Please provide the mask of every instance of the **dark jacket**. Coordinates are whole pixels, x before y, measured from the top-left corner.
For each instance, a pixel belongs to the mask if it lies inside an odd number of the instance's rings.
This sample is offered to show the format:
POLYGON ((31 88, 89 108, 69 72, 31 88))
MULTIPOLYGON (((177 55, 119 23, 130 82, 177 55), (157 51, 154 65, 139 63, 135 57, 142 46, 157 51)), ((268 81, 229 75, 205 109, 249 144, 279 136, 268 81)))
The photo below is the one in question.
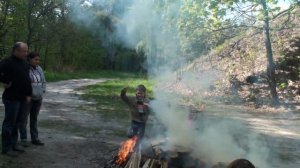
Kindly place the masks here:
POLYGON ((32 94, 32 90, 31 83, 29 75, 29 67, 28 63, 24 60, 20 59, 13 55, 7 58, 6 58, 0 62, 0 81, 3 83, 7 84, 11 83, 11 86, 5 89, 2 96, 3 99, 10 100, 24 101, 26 97, 27 96, 31 96, 32 94))
MULTIPOLYGON (((149 115, 149 107, 147 103, 144 103, 142 104, 143 108, 143 112, 141 113, 139 112, 138 105, 141 105, 139 104, 138 104, 136 99, 135 98, 129 99, 126 94, 126 90, 124 88, 121 92, 120 96, 123 101, 129 106, 131 112, 131 116, 133 121, 146 123, 147 120, 149 115)), ((145 101, 148 102, 148 100, 145 101)))

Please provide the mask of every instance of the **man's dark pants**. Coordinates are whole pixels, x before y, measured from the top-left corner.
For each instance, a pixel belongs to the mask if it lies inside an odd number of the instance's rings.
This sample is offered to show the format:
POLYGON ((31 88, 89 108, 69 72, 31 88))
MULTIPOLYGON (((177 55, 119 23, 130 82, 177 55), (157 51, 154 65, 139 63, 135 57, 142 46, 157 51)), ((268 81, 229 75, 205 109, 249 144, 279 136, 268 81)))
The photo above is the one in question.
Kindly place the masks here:
POLYGON ((2 152, 5 153, 11 150, 16 146, 18 138, 18 130, 19 124, 21 120, 23 110, 23 106, 25 103, 25 101, 7 100, 3 99, 4 106, 5 110, 5 115, 2 126, 2 152))

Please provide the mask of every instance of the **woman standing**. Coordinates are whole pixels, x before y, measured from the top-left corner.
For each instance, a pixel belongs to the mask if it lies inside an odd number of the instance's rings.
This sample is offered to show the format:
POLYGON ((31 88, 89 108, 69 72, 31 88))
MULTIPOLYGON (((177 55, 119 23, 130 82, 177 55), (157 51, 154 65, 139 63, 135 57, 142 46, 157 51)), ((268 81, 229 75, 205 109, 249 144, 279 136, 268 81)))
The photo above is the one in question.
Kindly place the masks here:
POLYGON ((30 127, 31 143, 35 145, 44 145, 44 143, 43 142, 39 140, 38 136, 37 121, 38 116, 42 103, 43 96, 46 90, 46 82, 44 74, 42 69, 39 65, 40 61, 40 58, 39 53, 35 52, 31 52, 28 56, 29 61, 30 65, 30 69, 29 73, 31 81, 32 89, 32 98, 30 103, 28 112, 24 119, 24 122, 25 123, 21 124, 20 133, 21 143, 24 147, 28 146, 27 143, 27 133, 26 129, 28 117, 28 113, 30 117, 30 127))

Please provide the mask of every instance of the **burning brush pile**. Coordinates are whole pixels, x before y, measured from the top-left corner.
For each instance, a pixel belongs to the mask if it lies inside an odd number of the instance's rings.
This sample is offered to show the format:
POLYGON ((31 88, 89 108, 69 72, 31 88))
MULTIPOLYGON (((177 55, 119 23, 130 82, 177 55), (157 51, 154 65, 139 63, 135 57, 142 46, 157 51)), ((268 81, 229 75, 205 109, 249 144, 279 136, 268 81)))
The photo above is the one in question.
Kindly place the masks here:
POLYGON ((135 136, 122 143, 120 148, 118 152, 112 156, 112 159, 107 162, 104 168, 251 168, 255 168, 252 163, 245 159, 238 159, 234 161, 227 166, 227 165, 223 163, 219 163, 211 167, 208 167, 203 161, 194 158, 190 156, 191 149, 188 149, 180 147, 176 147, 176 149, 170 150, 162 150, 162 144, 166 143, 167 139, 162 140, 154 142, 149 142, 141 144, 137 136, 135 136))

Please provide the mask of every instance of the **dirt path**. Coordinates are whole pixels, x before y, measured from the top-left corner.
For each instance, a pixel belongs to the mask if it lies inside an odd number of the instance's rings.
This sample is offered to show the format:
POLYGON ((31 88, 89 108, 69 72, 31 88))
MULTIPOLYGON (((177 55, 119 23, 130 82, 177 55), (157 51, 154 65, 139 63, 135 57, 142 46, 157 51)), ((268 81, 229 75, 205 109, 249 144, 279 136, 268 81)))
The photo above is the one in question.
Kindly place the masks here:
MULTIPOLYGON (((80 94, 83 94, 77 89, 83 86, 91 85, 96 83, 105 81, 105 79, 94 80, 83 79, 79 80, 71 80, 52 83, 48 83, 47 92, 39 118, 39 126, 40 138, 46 145, 42 147, 32 145, 26 149, 26 153, 13 160, 7 160, 14 165, 8 168, 102 168, 107 159, 111 158, 112 151, 116 150, 120 142, 124 139, 113 132, 124 130, 124 125, 115 123, 111 120, 104 119, 94 106, 94 102, 90 102, 80 99, 80 94)), ((232 118, 244 121, 248 124, 251 129, 265 136, 269 147, 274 150, 274 158, 282 157, 282 159, 276 159, 273 163, 274 167, 283 168, 295 168, 300 166, 300 129, 299 124, 300 116, 300 112, 276 113, 249 113, 243 110, 239 110, 234 107, 218 107, 214 110, 210 110, 204 114, 216 118, 232 118)), ((3 165, 0 160, 0 168, 7 168, 7 165, 3 165)), ((3 106, 1 102, 0 110, 3 111, 3 106)), ((3 112, 0 117, 3 118, 3 112)))
POLYGON ((83 86, 95 84, 96 83, 105 81, 104 79, 94 80, 83 79, 81 80, 71 80, 53 83, 48 83, 47 87, 47 91, 39 117, 39 125, 40 139, 45 142, 45 146, 34 146, 32 145, 26 149, 26 153, 19 156, 17 160, 18 163, 16 167, 23 168, 87 168, 102 167, 104 160, 110 158, 111 150, 116 148, 121 140, 119 137, 115 137, 111 134, 105 134, 113 129, 109 124, 103 124, 107 121, 103 121, 100 114, 95 112, 97 109, 90 108, 88 109, 80 108, 82 105, 93 104, 93 102, 89 102, 79 99, 78 94, 82 94, 77 89, 83 86))

